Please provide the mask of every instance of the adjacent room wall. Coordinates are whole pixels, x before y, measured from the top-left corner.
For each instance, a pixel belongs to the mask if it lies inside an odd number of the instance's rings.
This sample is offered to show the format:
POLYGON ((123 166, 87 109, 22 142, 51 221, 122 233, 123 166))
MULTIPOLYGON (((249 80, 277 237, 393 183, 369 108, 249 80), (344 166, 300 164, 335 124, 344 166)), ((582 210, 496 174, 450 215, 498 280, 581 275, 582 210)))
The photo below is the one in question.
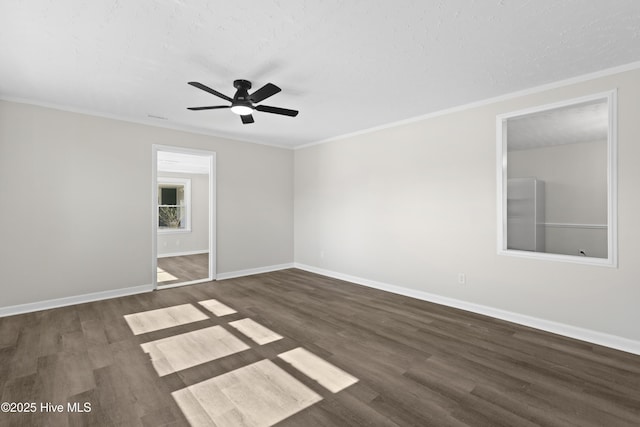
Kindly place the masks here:
POLYGON ((187 232, 181 231, 167 231, 159 232, 157 242, 158 256, 178 256, 181 254, 204 253, 208 252, 209 242, 209 222, 208 218, 209 204, 209 178, 208 174, 197 174, 175 173, 164 172, 158 171, 159 180, 163 177, 174 178, 181 178, 191 180, 191 231, 187 232))
POLYGON ((293 154, 291 150, 224 139, 17 103, 0 101, 0 237, 1 307, 140 286, 151 284, 152 148, 152 144, 187 147, 215 151, 217 158, 217 264, 219 274, 293 262, 292 206, 292 172, 293 154))
POLYGON ((508 178, 523 177, 534 177, 545 182, 545 223, 560 224, 545 227, 546 252, 560 254, 579 255, 581 250, 592 257, 607 258, 607 228, 581 228, 580 225, 607 225, 607 140, 568 144, 513 151, 508 152, 508 178))
POLYGON ((632 340, 640 341, 640 285, 640 264, 637 259, 640 252, 640 167, 640 122, 637 117, 640 106, 640 70, 627 72, 515 98, 305 148, 295 151, 295 261, 301 266, 422 292, 632 340), (519 258, 497 255, 496 115, 613 89, 618 87, 618 186, 619 266, 615 268, 519 258), (459 273, 466 274, 466 285, 458 284, 459 273))

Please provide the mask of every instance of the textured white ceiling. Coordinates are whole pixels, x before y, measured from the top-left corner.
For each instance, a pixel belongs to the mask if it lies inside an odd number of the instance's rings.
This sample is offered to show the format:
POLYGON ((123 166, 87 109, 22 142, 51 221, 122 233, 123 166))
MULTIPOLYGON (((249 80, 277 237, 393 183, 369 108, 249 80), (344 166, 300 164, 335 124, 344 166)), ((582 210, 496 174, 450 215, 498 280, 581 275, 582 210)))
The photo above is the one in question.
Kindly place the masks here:
POLYGON ((516 150, 533 149, 547 146, 600 141, 606 143, 608 135, 608 101, 604 99, 544 111, 507 119, 507 145, 508 151, 516 150))
POLYGON ((187 0, 1 0, 0 5, 0 96, 161 125, 188 129, 231 138, 290 147, 299 146, 476 101, 640 60, 640 2, 636 0, 583 1, 469 0, 424 1, 380 0, 245 0, 241 1, 187 0), (301 110, 297 118, 254 112, 255 124, 244 125, 230 110, 188 111, 186 107, 225 104, 221 99, 187 85, 188 80, 200 82, 232 97, 234 78, 251 80, 255 89, 270 81, 283 89, 263 104, 301 110))

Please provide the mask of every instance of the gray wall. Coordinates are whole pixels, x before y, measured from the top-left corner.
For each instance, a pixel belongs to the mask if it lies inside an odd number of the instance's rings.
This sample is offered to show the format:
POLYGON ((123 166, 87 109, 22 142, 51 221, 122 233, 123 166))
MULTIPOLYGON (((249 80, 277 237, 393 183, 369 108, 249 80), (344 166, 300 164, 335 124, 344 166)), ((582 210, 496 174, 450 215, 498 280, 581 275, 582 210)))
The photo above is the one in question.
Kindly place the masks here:
POLYGON ((159 181, 162 177, 191 179, 191 232, 177 232, 167 231, 158 233, 157 243, 158 255, 176 254, 194 252, 208 252, 209 246, 209 219, 208 215, 209 207, 209 175, 203 174, 172 173, 159 171, 158 174, 159 181))
POLYGON ((639 285, 640 217, 640 169, 637 164, 640 157, 640 121, 636 118, 640 107, 640 71, 636 70, 507 100, 297 150, 295 154, 295 263, 384 283, 630 339, 640 340, 639 285), (613 268, 510 257, 497 255, 496 115, 613 89, 618 88, 619 268, 613 268), (457 283, 459 272, 466 272, 467 284, 462 286, 457 283))
MULTIPOLYGON (((559 224, 607 224, 607 140, 582 143, 568 144, 508 152, 508 177, 535 177, 545 182, 545 222, 559 224)), ((591 257, 607 258, 607 229, 594 228, 560 227, 546 227, 545 234, 546 252, 579 256, 581 248, 591 257)))
POLYGON ((640 71, 636 70, 323 144, 292 151, 20 104, 0 101, 0 216, 0 265, 3 306, 151 284, 151 143, 211 150, 217 152, 217 260, 219 273, 293 262, 308 265, 582 328, 640 341, 639 285, 640 265, 636 259, 640 249, 639 196, 640 121, 635 117, 640 109, 640 71), (499 256, 496 252, 496 115, 607 90, 618 87, 619 158, 618 169, 619 267, 611 268, 499 256), (467 285, 457 285, 458 272, 467 274, 467 285))
POLYGON ((215 151, 217 155, 217 257, 218 274, 293 262, 293 186, 292 182, 293 154, 290 150, 223 139, 10 102, 0 102, 0 237, 1 307, 151 284, 152 144, 178 146, 215 151))

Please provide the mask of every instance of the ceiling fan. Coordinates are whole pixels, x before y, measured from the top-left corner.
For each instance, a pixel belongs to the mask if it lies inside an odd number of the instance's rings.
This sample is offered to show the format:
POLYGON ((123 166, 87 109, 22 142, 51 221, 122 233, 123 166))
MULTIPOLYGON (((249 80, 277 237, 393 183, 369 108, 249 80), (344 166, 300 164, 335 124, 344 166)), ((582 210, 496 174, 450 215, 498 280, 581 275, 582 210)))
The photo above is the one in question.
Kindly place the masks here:
POLYGON ((246 124, 255 123, 252 114, 253 110, 270 113, 294 117, 298 114, 299 111, 264 105, 255 105, 281 91, 281 89, 272 83, 268 83, 256 91, 249 95, 248 91, 252 86, 250 81, 244 80, 235 80, 233 85, 237 90, 233 98, 231 98, 209 87, 198 82, 188 82, 188 84, 217 96, 232 103, 230 105, 191 107, 187 109, 195 111, 230 108, 232 112, 241 116, 242 123, 246 124))

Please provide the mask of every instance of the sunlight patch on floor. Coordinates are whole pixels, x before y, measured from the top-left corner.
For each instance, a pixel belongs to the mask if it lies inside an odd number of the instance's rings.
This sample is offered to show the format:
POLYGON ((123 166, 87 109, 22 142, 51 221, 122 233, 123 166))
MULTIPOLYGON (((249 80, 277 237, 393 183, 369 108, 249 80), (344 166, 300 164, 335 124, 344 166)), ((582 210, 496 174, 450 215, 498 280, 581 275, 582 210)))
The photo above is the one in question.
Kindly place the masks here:
POLYGON ((209 300, 201 301, 198 303, 204 307, 215 315, 219 317, 231 314, 234 314, 238 312, 215 299, 211 299, 209 300))
MULTIPOLYGON (((270 427, 323 399, 320 395, 269 359, 264 359, 172 392, 172 396, 192 426, 270 427)), ((222 325, 215 325, 139 344, 142 350, 147 353, 154 368, 160 377, 180 372, 252 349, 234 331, 247 337, 260 346, 282 339, 280 335, 250 318, 245 318, 229 322, 221 319, 222 325)), ((303 348, 299 347, 292 350, 280 353, 277 357, 317 383, 331 392, 336 393, 358 382, 357 378, 303 348)), ((165 308, 129 314, 124 317, 133 333, 137 335, 209 319, 214 320, 190 303, 165 308)), ((209 299, 197 303, 218 317, 236 313, 237 311, 215 299, 209 299)), ((229 364, 224 361, 224 365, 216 365, 215 371, 229 364)), ((205 371, 214 365, 204 365, 201 370, 205 371)))
POLYGON ((142 349, 149 354, 154 367, 160 377, 169 374, 249 349, 250 347, 220 326, 214 326, 146 343, 141 344, 142 349))
POLYGON ((137 335, 163 329, 208 319, 206 315, 189 303, 176 306, 136 313, 123 316, 134 334, 137 335))
POLYGON ((317 381, 318 383, 332 392, 336 393, 357 382, 358 379, 339 368, 303 348, 298 347, 290 351, 278 355, 277 356, 307 376, 317 381))
POLYGON ((229 325, 248 337, 258 344, 263 345, 283 338, 283 337, 249 318, 245 318, 234 322, 229 322, 229 325))
POLYGON ((157 282, 160 283, 176 280, 178 280, 179 279, 175 276, 159 267, 157 267, 157 282))
POLYGON ((271 426, 321 400, 320 396, 269 360, 260 361, 174 392, 172 395, 192 426, 201 426, 238 427, 242 426, 263 427, 271 426))

